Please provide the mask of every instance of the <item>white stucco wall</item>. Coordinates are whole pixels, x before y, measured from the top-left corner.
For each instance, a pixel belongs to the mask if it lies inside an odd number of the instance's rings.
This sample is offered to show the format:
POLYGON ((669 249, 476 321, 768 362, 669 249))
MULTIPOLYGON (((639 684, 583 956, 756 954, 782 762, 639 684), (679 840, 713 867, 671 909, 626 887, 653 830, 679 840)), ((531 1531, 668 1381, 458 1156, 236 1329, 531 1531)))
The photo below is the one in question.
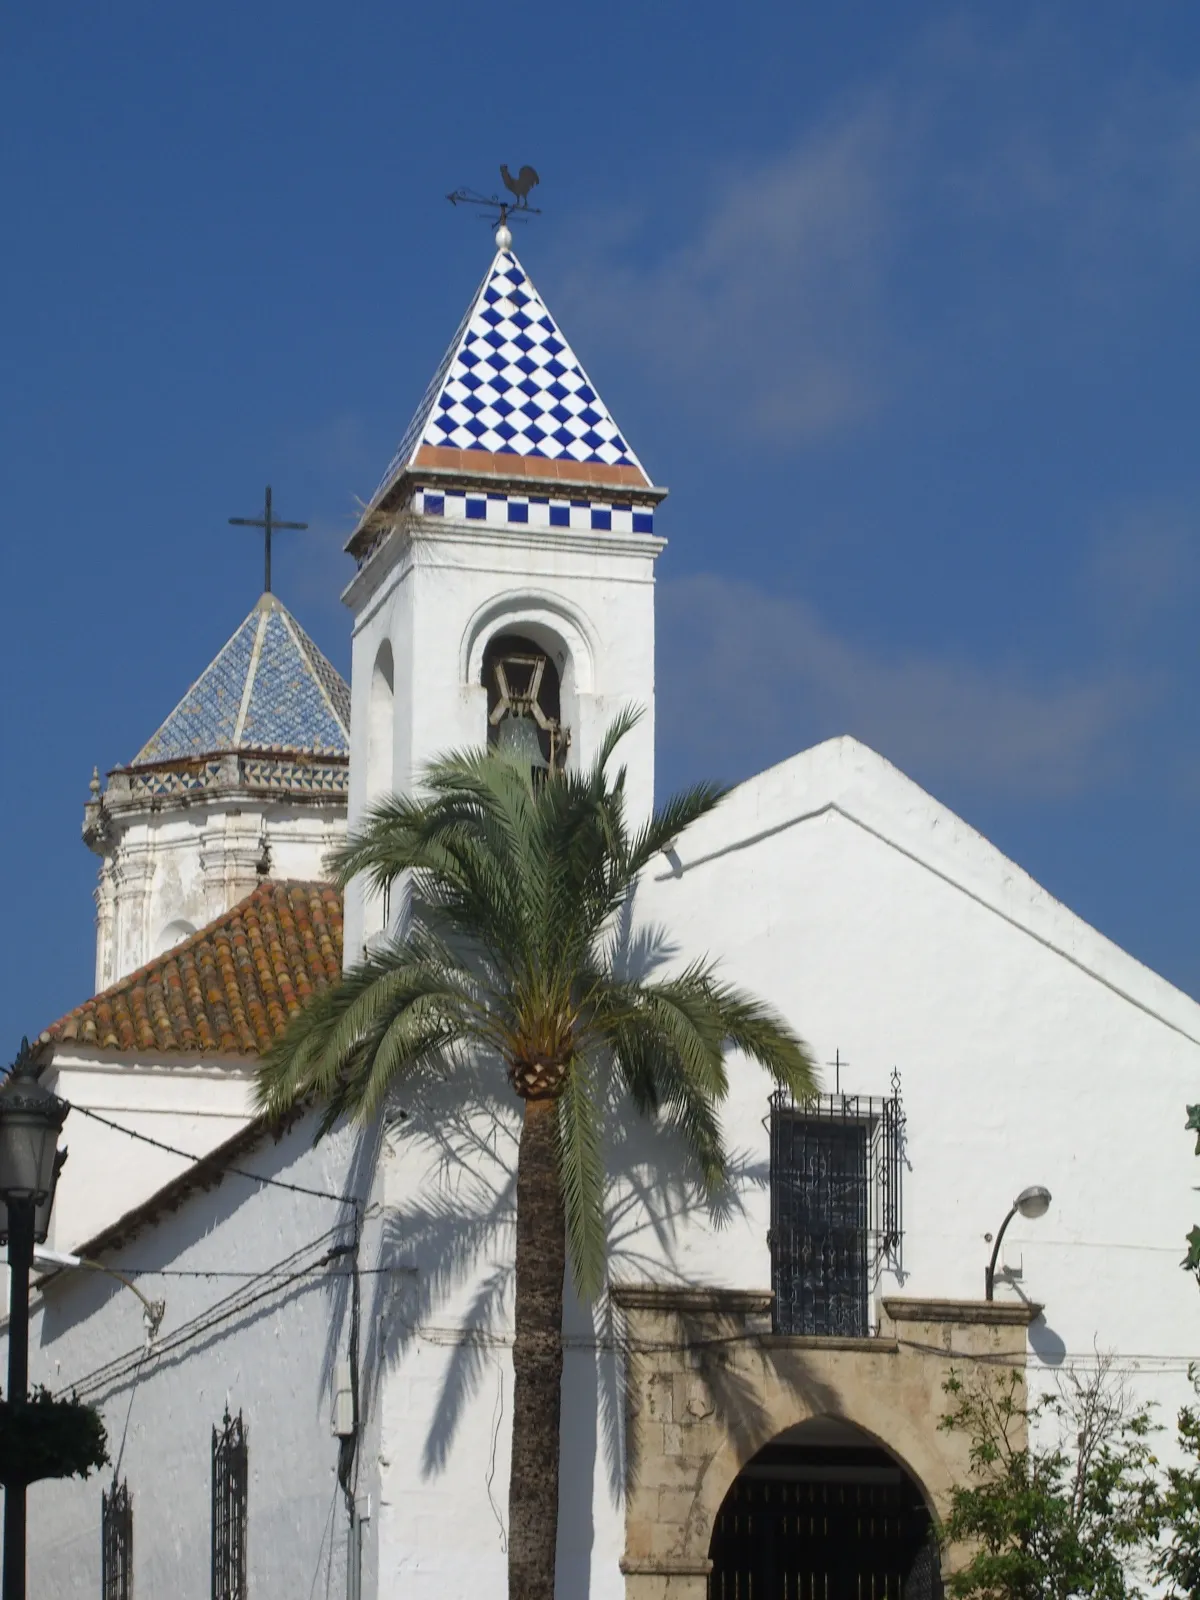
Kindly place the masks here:
MULTIPOLYGON (((98 1404, 106 1422, 112 1455, 133 1496, 134 1594, 203 1600, 210 1594, 211 1430, 226 1410, 243 1413, 248 1429, 249 1476, 248 1519, 249 1593, 257 1598, 344 1594, 347 1511, 337 1480, 338 1441, 330 1435, 329 1373, 346 1348, 350 1283, 347 1257, 325 1260, 331 1247, 349 1240, 348 1209, 329 1199, 260 1186, 230 1172, 212 1192, 200 1191, 103 1260, 135 1278, 145 1294, 166 1299, 166 1312, 155 1349, 145 1356, 140 1302, 110 1277, 67 1271, 50 1280, 35 1302, 31 1323, 31 1379, 98 1404)), ((100 1500, 112 1474, 109 1469, 86 1482, 40 1483, 29 1489, 29 1593, 41 1597, 94 1596, 100 1592, 100 1500)), ((313 1151, 311 1124, 303 1124, 277 1145, 270 1139, 236 1163, 246 1170, 336 1194, 357 1177, 351 1141, 340 1135, 313 1151)), ((379 1498, 369 1469, 359 1479, 360 1507, 379 1498)), ((368 1594, 374 1593, 373 1546, 367 1526, 368 1594)))
POLYGON ((324 858, 345 836, 345 801, 338 795, 310 804, 234 795, 219 802, 211 799, 174 800, 145 807, 113 811, 98 879, 96 989, 102 990, 226 912, 266 877, 307 881, 327 878, 324 858))
MULTIPOLYGON (((1110 1351, 1137 1394, 1158 1403, 1167 1425, 1187 1393, 1186 1361, 1200 1352, 1200 1302, 1178 1263, 1194 1209, 1195 1161, 1181 1122, 1200 1075, 1200 1008, 1080 922, 980 837, 869 750, 843 739, 806 753, 741 787, 642 888, 638 918, 663 930, 674 961, 719 954, 724 974, 772 1000, 806 1036, 821 1063, 841 1053, 845 1091, 883 1095, 900 1068, 907 1128, 902 1272, 884 1272, 880 1293, 981 1298, 988 1243, 1019 1188, 1043 1182, 1055 1197, 1046 1219, 1012 1224, 1002 1261, 1021 1270, 1018 1292, 1046 1306, 1029 1333, 1035 1382, 1110 1351)), ((388 1229, 423 1269, 415 1330, 397 1352, 381 1415, 387 1487, 379 1529, 381 1567, 407 1595, 497 1597, 504 1593, 503 1520, 511 1390, 510 1332, 500 1264, 508 1259, 513 1107, 498 1075, 479 1093, 484 1115, 461 1121, 444 1089, 407 1097, 412 1114, 387 1172, 388 1229)), ((734 1065, 725 1122, 736 1171, 732 1206, 718 1227, 687 1192, 677 1151, 619 1114, 610 1125, 615 1275, 759 1288, 769 1286, 767 1084, 758 1070, 734 1065)), ((623 1520, 613 1481, 619 1423, 611 1355, 575 1313, 565 1361, 560 1595, 619 1600, 623 1520)))
MULTIPOLYGON (((482 684, 482 655, 490 637, 509 630, 533 636, 556 659, 563 687, 563 720, 571 725, 571 761, 587 763, 610 720, 626 705, 640 705, 645 715, 624 746, 632 813, 648 812, 653 796, 654 706, 653 566, 664 542, 651 536, 494 526, 412 516, 391 532, 343 596, 354 613, 349 819, 352 826, 376 794, 368 792, 371 681, 381 645, 390 643, 394 665, 394 729, 391 788, 407 793, 425 762, 450 749, 482 745, 486 736, 486 691, 482 684)), ((346 904, 346 959, 357 960, 365 937, 378 929, 382 909, 365 907, 360 889, 351 887, 346 904)))
MULTIPOLYGON (((879 1290, 913 1295, 979 1297, 988 1253, 985 1237, 1026 1183, 1044 1183, 1054 1192, 1050 1215, 1012 1225, 1005 1257, 1021 1293, 1045 1304, 1029 1333, 1034 1379, 1116 1355, 1136 1394, 1157 1401, 1167 1423, 1185 1395, 1187 1359, 1198 1352, 1196 1285, 1177 1269, 1193 1215, 1194 1156, 1181 1126, 1200 1068, 1200 1008, 1060 907, 961 821, 853 740, 832 741, 744 784, 644 882, 638 901, 639 927, 659 927, 672 963, 709 952, 729 977, 772 999, 808 1038, 819 1061, 842 1057, 842 1088, 885 1095, 899 1067, 907 1116, 903 1272, 886 1271, 879 1290)), ((510 1269, 515 1106, 500 1072, 481 1068, 476 1083, 422 1079, 400 1097, 410 1115, 384 1142, 375 1192, 382 1203, 366 1256, 362 1343, 372 1434, 366 1479, 376 1484, 365 1593, 466 1600, 503 1596, 511 1407, 510 1269)), ((269 1493, 257 1475, 251 1488, 260 1593, 306 1593, 320 1556, 313 1534, 333 1502, 322 1408, 302 1398, 317 1391, 329 1309, 315 1299, 226 1325, 178 1364, 165 1360, 141 1377, 131 1428, 141 1419, 146 1474, 172 1486, 173 1542, 157 1546, 158 1573, 207 1559, 207 1413, 222 1410, 226 1389, 251 1419, 252 1472, 257 1439, 281 1443, 269 1493)), ((767 1083, 749 1066, 733 1064, 725 1122, 736 1169, 731 1203, 719 1223, 695 1202, 679 1150, 615 1107, 609 1125, 613 1275, 759 1288, 769 1285, 767 1083)), ((568 1306, 560 1518, 560 1596, 618 1600, 624 1593, 621 1404, 615 1355, 605 1329, 568 1306)), ((320 1230, 323 1203, 264 1190, 252 1198, 231 1178, 112 1257, 129 1265, 194 1265, 227 1259, 241 1270, 280 1258, 320 1230)), ((131 1350, 139 1327, 136 1303, 87 1301, 36 1332, 35 1371, 69 1384, 116 1349, 131 1350)), ((96 1547, 99 1487, 35 1490, 30 1519, 45 1517, 49 1543, 86 1551, 96 1547)), ((339 1188, 334 1146, 307 1155, 300 1129, 264 1154, 291 1178, 339 1188)), ((201 1280, 164 1279, 172 1318, 220 1297, 201 1280)), ((50 1294, 100 1293, 65 1281, 50 1294)), ((129 1392, 116 1383, 105 1403, 118 1408, 129 1392)))
POLYGON ((238 1131, 252 1116, 252 1064, 244 1057, 197 1056, 153 1057, 81 1046, 58 1045, 43 1081, 74 1108, 68 1117, 60 1143, 70 1152, 59 1182, 51 1223, 51 1246, 68 1251, 105 1228, 188 1167, 190 1161, 115 1130, 85 1114, 84 1109, 189 1155, 204 1156, 238 1131))

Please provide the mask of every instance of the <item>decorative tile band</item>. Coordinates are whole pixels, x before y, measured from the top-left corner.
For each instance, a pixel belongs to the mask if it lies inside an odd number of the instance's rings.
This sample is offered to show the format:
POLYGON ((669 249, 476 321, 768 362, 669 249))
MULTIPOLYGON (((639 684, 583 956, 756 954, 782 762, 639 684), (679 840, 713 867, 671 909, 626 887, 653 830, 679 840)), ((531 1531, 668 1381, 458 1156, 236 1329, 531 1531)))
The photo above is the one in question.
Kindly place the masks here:
POLYGON ((636 506, 626 503, 513 494, 448 492, 419 487, 414 492, 411 509, 422 515, 480 522, 495 526, 526 525, 532 527, 653 534, 653 509, 647 506, 636 506))
MULTIPOLYGON (((126 787, 132 796, 166 797, 199 791, 215 786, 219 780, 222 769, 221 761, 205 762, 202 767, 179 770, 157 770, 146 772, 129 771, 121 775, 121 787, 126 787)), ((117 786, 110 783, 110 790, 117 786)))
POLYGON ((212 761, 188 769, 141 772, 130 770, 114 776, 118 781, 110 783, 109 799, 116 801, 122 788, 131 797, 166 798, 216 789, 235 787, 294 793, 323 793, 342 795, 348 792, 348 766, 345 762, 331 763, 239 758, 235 780, 222 760, 212 761))
POLYGON ((246 760, 241 763, 244 779, 250 787, 301 792, 343 794, 349 791, 349 769, 346 763, 333 765, 246 760))

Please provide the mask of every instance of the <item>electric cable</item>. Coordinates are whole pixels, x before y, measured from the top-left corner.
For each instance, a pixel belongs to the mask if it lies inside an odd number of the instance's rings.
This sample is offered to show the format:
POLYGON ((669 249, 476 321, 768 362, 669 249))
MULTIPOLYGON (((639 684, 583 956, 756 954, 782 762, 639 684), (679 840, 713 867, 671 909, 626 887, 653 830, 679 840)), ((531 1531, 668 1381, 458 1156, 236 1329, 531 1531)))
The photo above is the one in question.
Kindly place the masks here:
POLYGON ((149 1355, 144 1350, 119 1356, 61 1387, 62 1393, 84 1393, 120 1379, 136 1364, 144 1360, 147 1366, 205 1333, 240 1314, 271 1294, 278 1292, 305 1278, 312 1278, 320 1268, 344 1255, 350 1247, 343 1243, 331 1246, 319 1259, 290 1272, 286 1271, 290 1264, 324 1244, 342 1230, 335 1226, 298 1248, 261 1276, 196 1314, 190 1321, 161 1335, 149 1355), (264 1284, 254 1293, 249 1293, 256 1283, 264 1284))
MULTIPOLYGON (((153 1267, 122 1267, 121 1271, 131 1277, 168 1277, 186 1279, 228 1279, 252 1281, 266 1277, 274 1268, 234 1269, 158 1268, 153 1267)), ((397 1265, 359 1269, 360 1276, 377 1276, 415 1273, 418 1269, 412 1264, 397 1265)), ((349 1271, 331 1276, 352 1276, 349 1271)), ((52 1273, 56 1276, 59 1270, 72 1270, 67 1268, 56 1269, 52 1273)), ((48 1269, 47 1276, 52 1275, 48 1269)))
MULTIPOLYGON (((83 1105, 72 1103, 71 1109, 114 1130, 153 1147, 186 1160, 195 1165, 211 1160, 215 1152, 211 1152, 206 1156, 198 1156, 114 1121, 83 1105)), ((231 1165, 221 1165, 221 1172, 241 1177, 262 1185, 357 1207, 359 1203, 357 1197, 317 1189, 262 1175, 231 1165)))

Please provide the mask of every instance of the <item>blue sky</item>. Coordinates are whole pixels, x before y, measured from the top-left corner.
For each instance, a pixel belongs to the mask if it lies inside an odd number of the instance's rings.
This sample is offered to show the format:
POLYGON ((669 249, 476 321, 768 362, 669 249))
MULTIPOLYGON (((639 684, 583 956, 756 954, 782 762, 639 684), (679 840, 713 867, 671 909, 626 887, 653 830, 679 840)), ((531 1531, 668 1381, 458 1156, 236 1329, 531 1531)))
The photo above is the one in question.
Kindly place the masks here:
POLYGON ((279 512, 313 525, 277 550, 275 588, 341 668, 349 667, 343 538, 379 476, 491 254, 487 227, 442 199, 455 184, 492 187, 497 163, 537 165, 545 214, 520 233, 516 247, 653 477, 669 486, 659 602, 660 778, 669 786, 706 773, 734 781, 829 734, 851 731, 897 762, 1100 929, 1183 987, 1200 994, 1200 740, 1197 719, 1200 303, 1200 10, 1180 3, 963 6, 637 4, 418 7, 208 2, 204 5, 10 8, 0 24, 0 128, 7 234, 0 260, 5 737, 5 1050, 92 991, 94 861, 78 839, 90 770, 128 760, 257 599, 261 549, 226 517, 253 512, 269 479, 279 512))

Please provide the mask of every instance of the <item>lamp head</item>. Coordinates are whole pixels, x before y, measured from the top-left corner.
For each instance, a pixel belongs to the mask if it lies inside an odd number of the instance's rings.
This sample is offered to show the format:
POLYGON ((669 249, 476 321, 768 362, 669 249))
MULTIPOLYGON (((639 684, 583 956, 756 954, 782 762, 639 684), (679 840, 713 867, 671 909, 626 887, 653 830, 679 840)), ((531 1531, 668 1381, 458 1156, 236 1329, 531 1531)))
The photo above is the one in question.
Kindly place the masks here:
POLYGON ((1043 1186, 1038 1185, 1025 1188, 1017 1196, 1014 1202, 1015 1209, 1026 1219, 1038 1219, 1045 1215, 1051 1203, 1051 1192, 1043 1186))
POLYGON ((69 1109, 68 1103, 49 1092, 39 1081, 41 1068, 40 1053, 23 1040, 21 1050, 0 1087, 0 1196, 6 1203, 31 1202, 36 1206, 49 1199, 61 1163, 56 1161, 58 1135, 69 1109))

